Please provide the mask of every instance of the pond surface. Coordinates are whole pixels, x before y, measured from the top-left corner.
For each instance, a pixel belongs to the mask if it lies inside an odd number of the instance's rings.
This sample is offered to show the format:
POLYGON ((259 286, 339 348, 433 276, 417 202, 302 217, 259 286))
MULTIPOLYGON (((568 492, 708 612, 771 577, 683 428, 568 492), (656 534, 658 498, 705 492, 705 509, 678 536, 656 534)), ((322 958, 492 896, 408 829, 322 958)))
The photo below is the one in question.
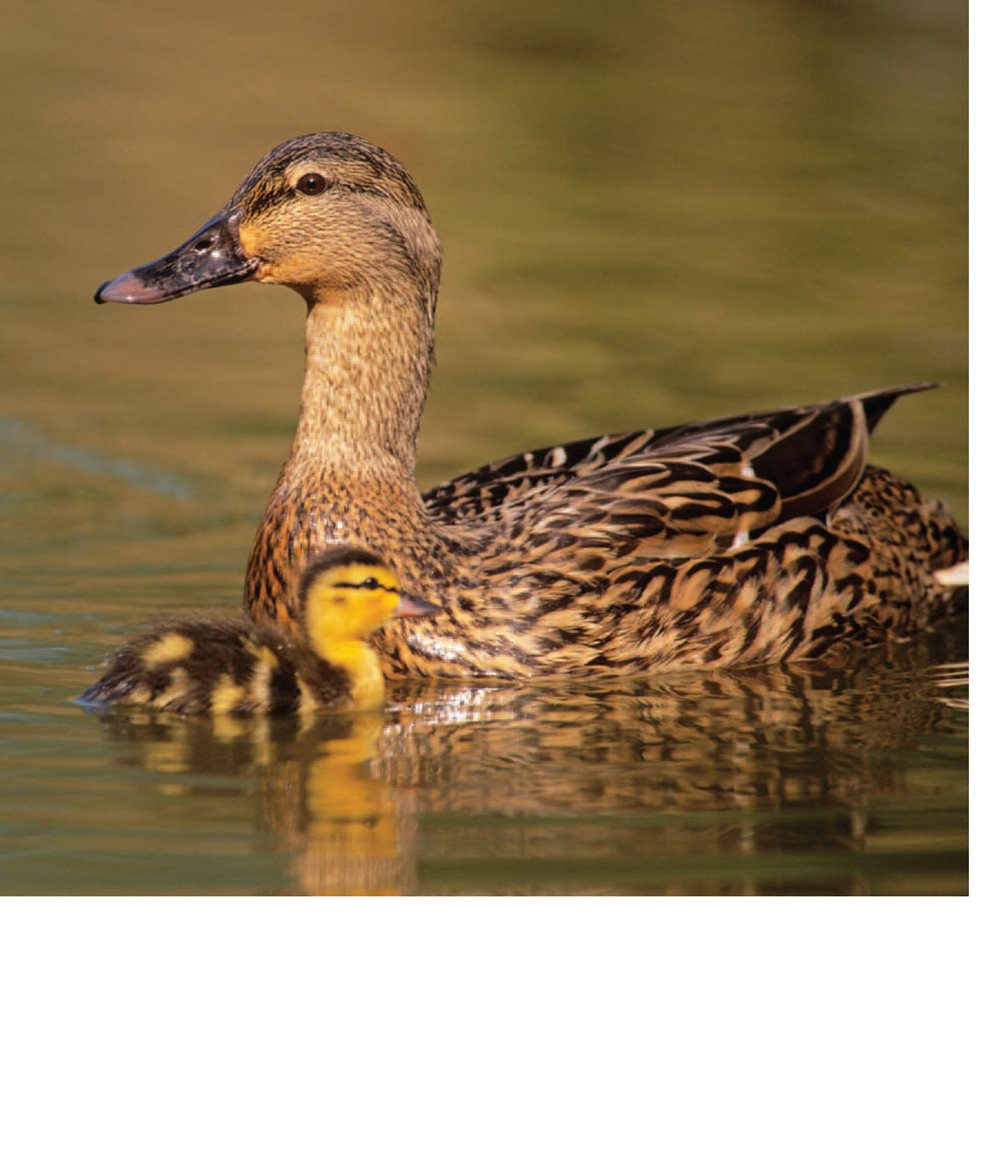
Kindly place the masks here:
POLYGON ((964 894, 967 868, 967 631, 963 624, 856 658, 848 668, 689 672, 588 685, 399 687, 381 716, 334 717, 310 726, 88 714, 71 704, 106 651, 144 619, 180 608, 237 608, 248 546, 294 428, 301 363, 302 307, 290 292, 236 287, 150 309, 96 308, 89 298, 100 281, 172 247, 220 207, 250 164, 275 142, 308 129, 347 129, 379 140, 414 171, 445 245, 437 369, 421 441, 424 485, 518 449, 592 434, 815 400, 895 383, 935 379, 943 389, 900 401, 879 429, 872 455, 966 516, 965 6, 948 0, 787 3, 579 5, 573 23, 531 3, 400 6, 377 0, 359 11, 305 2, 266 38, 252 31, 271 6, 221 3, 191 19, 182 4, 149 19, 108 4, 39 6, 0 37, 17 110, 0 128, 10 170, 4 262, 0 428, 0 894, 490 894, 964 894))

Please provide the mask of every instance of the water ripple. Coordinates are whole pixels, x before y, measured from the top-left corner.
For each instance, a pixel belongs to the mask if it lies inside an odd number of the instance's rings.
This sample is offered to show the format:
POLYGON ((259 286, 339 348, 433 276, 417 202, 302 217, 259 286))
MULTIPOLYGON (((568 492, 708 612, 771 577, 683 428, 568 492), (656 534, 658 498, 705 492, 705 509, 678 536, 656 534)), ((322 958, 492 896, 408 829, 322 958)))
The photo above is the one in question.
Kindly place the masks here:
POLYGON ((179 499, 193 498, 195 493, 191 485, 175 476, 126 459, 102 455, 89 450, 52 441, 36 428, 14 418, 0 418, 0 443, 20 453, 46 459, 90 473, 105 474, 146 490, 179 499))

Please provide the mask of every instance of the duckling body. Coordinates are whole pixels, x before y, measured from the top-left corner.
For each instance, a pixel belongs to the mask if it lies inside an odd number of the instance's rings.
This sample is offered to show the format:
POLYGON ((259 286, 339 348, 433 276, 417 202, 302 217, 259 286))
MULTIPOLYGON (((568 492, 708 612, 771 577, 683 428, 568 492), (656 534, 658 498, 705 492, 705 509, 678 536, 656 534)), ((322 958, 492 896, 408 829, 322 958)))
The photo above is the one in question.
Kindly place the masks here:
POLYGON ((240 716, 308 714, 319 708, 368 709, 382 704, 384 684, 378 659, 366 639, 390 615, 417 615, 434 610, 433 606, 400 593, 398 580, 379 558, 358 548, 340 548, 316 558, 302 578, 300 607, 303 630, 298 639, 273 623, 258 623, 246 617, 187 614, 165 619, 125 643, 110 657, 106 673, 78 699, 81 704, 125 703, 142 705, 165 712, 240 716))
POLYGON ((297 713, 301 705, 341 705, 350 698, 352 686, 345 670, 334 667, 290 640, 277 626, 263 626, 245 618, 193 614, 164 620, 122 645, 110 659, 104 676, 81 696, 80 703, 122 703, 142 705, 170 713, 255 714, 283 715, 297 713))
POLYGON ((948 612, 957 595, 940 574, 967 557, 967 542, 945 509, 893 474, 867 464, 869 434, 897 397, 929 386, 894 388, 811 406, 741 415, 673 428, 604 436, 514 455, 420 494, 415 481, 416 436, 430 375, 441 251, 418 190, 401 164, 377 147, 347 134, 316 134, 283 143, 257 164, 222 213, 172 254, 102 285, 97 299, 153 303, 216 284, 248 279, 293 286, 309 304, 306 369, 298 431, 256 537, 247 572, 245 600, 249 615, 295 628, 299 577, 310 557, 331 544, 354 542, 380 546, 406 586, 432 597, 441 610, 433 619, 383 628, 376 639, 385 669, 393 675, 440 676, 615 672, 822 658, 890 636, 908 636, 948 612))

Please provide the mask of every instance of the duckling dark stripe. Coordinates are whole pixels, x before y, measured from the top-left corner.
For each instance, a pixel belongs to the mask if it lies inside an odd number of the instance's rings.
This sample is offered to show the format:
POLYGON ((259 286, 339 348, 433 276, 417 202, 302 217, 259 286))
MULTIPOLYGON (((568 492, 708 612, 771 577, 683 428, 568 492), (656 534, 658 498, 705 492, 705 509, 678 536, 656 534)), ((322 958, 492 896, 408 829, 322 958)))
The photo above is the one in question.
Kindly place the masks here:
POLYGON ((367 590, 372 591, 380 589, 391 594, 399 595, 401 591, 397 588, 392 588, 385 585, 374 580, 367 580, 357 583, 342 581, 331 584, 332 588, 346 588, 358 590, 367 590))

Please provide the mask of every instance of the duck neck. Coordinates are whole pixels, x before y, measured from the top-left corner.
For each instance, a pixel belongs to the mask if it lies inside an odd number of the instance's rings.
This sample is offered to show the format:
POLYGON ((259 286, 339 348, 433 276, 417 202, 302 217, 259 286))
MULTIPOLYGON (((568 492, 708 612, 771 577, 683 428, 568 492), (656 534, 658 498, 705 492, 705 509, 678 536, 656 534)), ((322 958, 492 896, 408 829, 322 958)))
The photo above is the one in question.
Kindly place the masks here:
POLYGON ((306 368, 298 426, 291 459, 304 459, 314 466, 319 462, 347 477, 364 476, 367 472, 414 480, 417 433, 427 391, 433 355, 433 312, 419 296, 371 288, 312 303, 310 307, 306 333, 306 368))
POLYGON ((351 687, 350 707, 356 709, 367 709, 380 707, 384 700, 385 689, 382 671, 375 651, 367 642, 359 640, 345 640, 326 645, 319 654, 327 663, 344 670, 349 679, 351 687))

